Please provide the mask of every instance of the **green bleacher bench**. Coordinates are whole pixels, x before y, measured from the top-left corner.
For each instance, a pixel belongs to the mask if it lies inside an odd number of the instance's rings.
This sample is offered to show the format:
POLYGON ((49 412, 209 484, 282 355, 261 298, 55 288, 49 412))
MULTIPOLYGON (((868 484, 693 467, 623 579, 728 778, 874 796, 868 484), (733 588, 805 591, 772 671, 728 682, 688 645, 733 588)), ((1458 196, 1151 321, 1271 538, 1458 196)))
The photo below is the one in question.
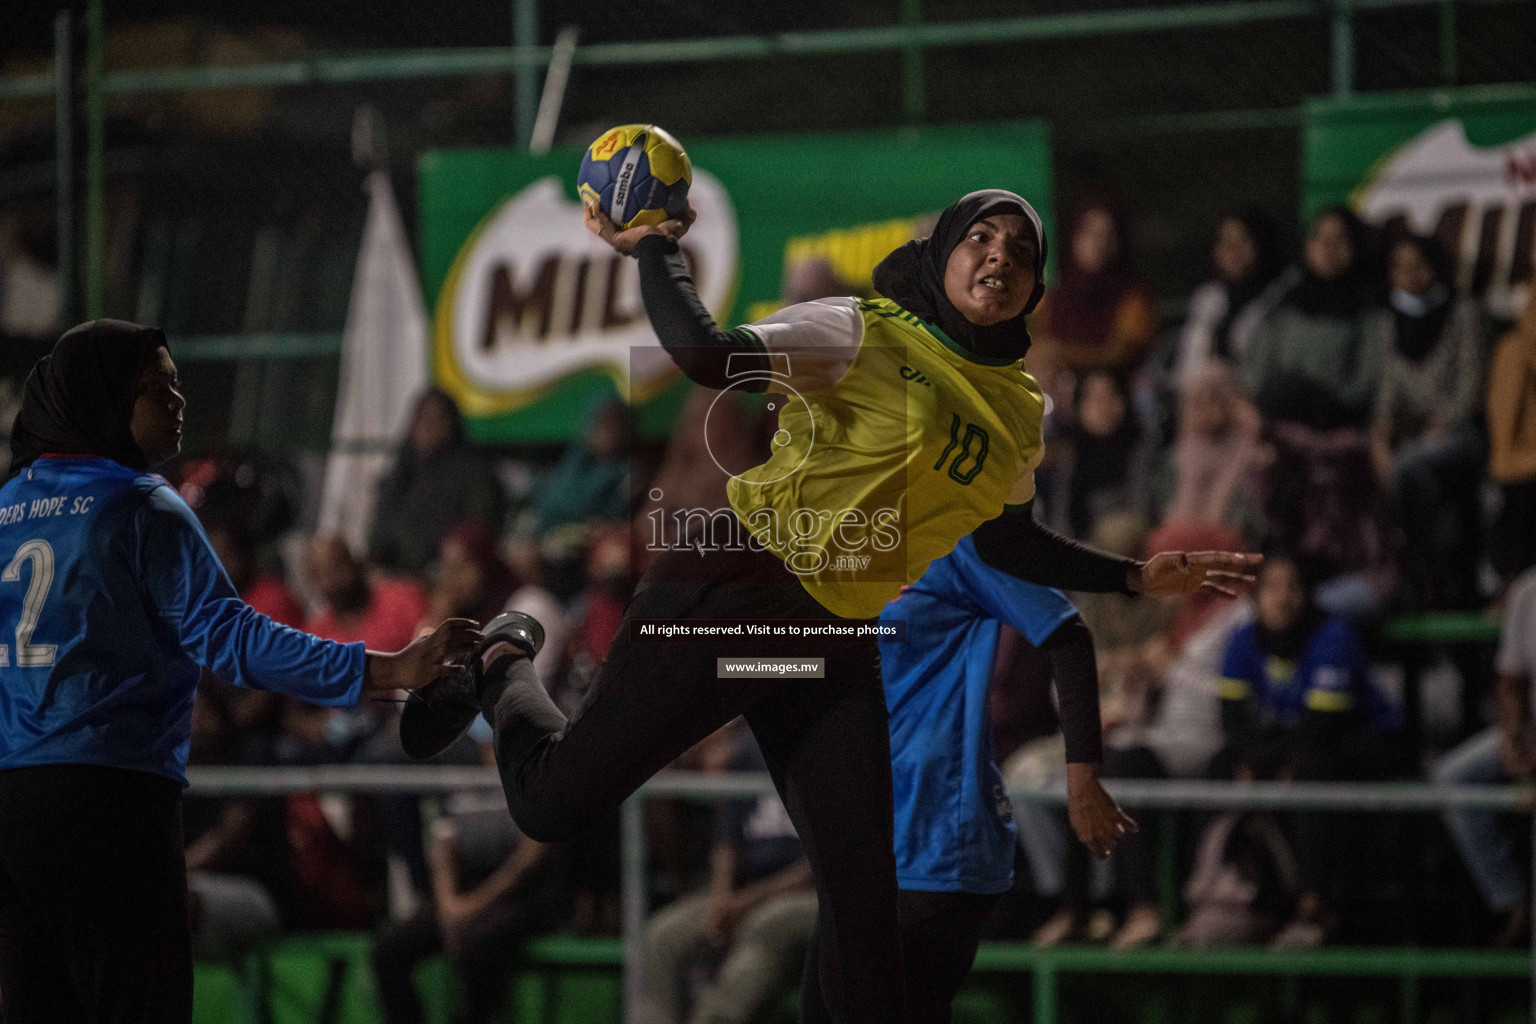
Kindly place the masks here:
MULTIPOLYGON (((1435 979, 1525 979, 1531 975, 1531 957, 1527 952, 1466 949, 1336 948, 1283 952, 1257 948, 1213 950, 1142 949, 1119 952, 1095 946, 1066 946, 1042 951, 1024 942, 989 942, 980 947, 971 984, 956 1003, 956 1024, 1000 1024, 1017 1018, 1008 1001, 988 991, 988 983, 1022 975, 1030 978, 1029 1014, 1035 1024, 1056 1024, 1063 979, 1114 976, 1171 976, 1381 979, 1396 982, 1396 1007, 1388 1019, 1410 1024, 1420 1021, 1420 983, 1435 979)), ((358 933, 288 936, 252 950, 240 965, 199 964, 196 1021, 209 1024, 373 1024, 379 1019, 368 971, 369 935, 358 933)), ((505 1020, 528 1024, 621 1024, 623 944, 619 939, 553 935, 531 941, 511 986, 505 1020)), ((431 1020, 446 1023, 456 988, 447 964, 440 957, 419 969, 417 980, 431 1020)), ((1155 1009, 1140 1015, 1145 1020, 1165 1019, 1155 1009)), ((1230 1013, 1221 1019, 1248 1019, 1230 1013)))
POLYGON ((1394 617, 1385 624, 1382 635, 1388 640, 1399 643, 1461 643, 1496 642, 1500 634, 1501 620, 1498 615, 1484 612, 1438 612, 1394 617))

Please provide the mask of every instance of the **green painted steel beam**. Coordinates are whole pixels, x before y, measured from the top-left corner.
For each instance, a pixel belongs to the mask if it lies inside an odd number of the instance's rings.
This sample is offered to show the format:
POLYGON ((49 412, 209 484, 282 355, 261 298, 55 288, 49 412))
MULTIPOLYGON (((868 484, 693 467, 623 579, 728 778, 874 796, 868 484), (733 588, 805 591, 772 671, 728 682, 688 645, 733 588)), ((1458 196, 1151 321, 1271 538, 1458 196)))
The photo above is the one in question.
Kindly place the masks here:
MULTIPOLYGON (((578 47, 574 63, 585 65, 627 65, 701 62, 1003 43, 1029 40, 1175 30, 1232 27, 1277 20, 1300 20, 1322 16, 1328 9, 1310 0, 1242 0, 1228 2, 945 23, 910 23, 881 27, 694 39, 594 44, 578 47)), ((280 63, 245 66, 115 71, 107 75, 104 88, 109 94, 247 87, 266 87, 513 72, 548 65, 552 47, 524 46, 424 50, 333 55, 280 63)), ((51 76, 42 74, 0 79, 0 99, 49 95, 53 88, 51 76)), ((1357 11, 1438 4, 1445 0, 1355 0, 1350 6, 1357 11)), ((1465 3, 1528 3, 1532 0, 1461 0, 1465 3)))
POLYGON ((86 79, 85 102, 86 142, 86 208, 83 312, 86 320, 95 320, 103 315, 105 284, 106 215, 105 206, 105 101, 104 95, 105 39, 103 0, 90 0, 86 14, 86 79))
POLYGON ((1062 973, 1138 973, 1368 977, 1388 977, 1409 974, 1419 977, 1473 978, 1524 977, 1530 970, 1530 954, 1522 951, 1396 947, 1337 947, 1281 952, 1261 947, 1190 950, 1158 947, 1123 951, 1087 946, 1064 946, 1041 950, 1023 942, 991 942, 981 945, 974 966, 979 971, 1033 970, 1054 975, 1062 973))
POLYGON ((192 361, 332 357, 339 356, 342 348, 342 332, 311 332, 307 333, 276 333, 172 337, 171 344, 174 356, 179 361, 192 361))

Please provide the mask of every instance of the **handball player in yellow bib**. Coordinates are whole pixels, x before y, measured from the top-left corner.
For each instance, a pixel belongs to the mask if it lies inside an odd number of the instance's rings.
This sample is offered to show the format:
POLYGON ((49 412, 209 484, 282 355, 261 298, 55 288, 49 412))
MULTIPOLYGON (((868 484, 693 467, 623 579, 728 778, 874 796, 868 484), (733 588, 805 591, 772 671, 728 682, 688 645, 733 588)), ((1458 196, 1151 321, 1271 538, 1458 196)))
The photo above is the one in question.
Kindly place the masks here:
POLYGON ((494 645, 481 655, 479 704, 495 728, 495 749, 510 811, 523 832, 542 841, 573 836, 692 745, 740 714, 751 725, 813 868, 820 905, 819 981, 824 1005, 835 1021, 888 1024, 904 1017, 887 714, 875 638, 774 640, 746 635, 649 643, 637 630, 646 622, 692 620, 863 624, 969 533, 987 563, 1032 582, 1075 589, 1175 594, 1242 581, 1258 557, 1224 553, 1166 554, 1142 564, 1087 549, 1038 525, 1029 512, 1041 450, 1042 396, 1022 363, 1030 341, 1024 319, 1042 295, 1046 240, 1034 208, 1011 191, 987 190, 968 194, 943 212, 932 235, 894 250, 875 271, 876 300, 830 299, 794 305, 752 325, 721 331, 699 301, 679 242, 692 218, 621 231, 596 208, 586 209, 587 226, 621 253, 638 258, 643 305, 662 345, 689 378, 703 387, 771 392, 780 430, 764 462, 728 481, 730 508, 699 518, 685 536, 668 538, 635 591, 622 627, 581 707, 567 721, 513 645, 494 645), (720 658, 821 660, 821 678, 732 676, 717 665, 720 658))

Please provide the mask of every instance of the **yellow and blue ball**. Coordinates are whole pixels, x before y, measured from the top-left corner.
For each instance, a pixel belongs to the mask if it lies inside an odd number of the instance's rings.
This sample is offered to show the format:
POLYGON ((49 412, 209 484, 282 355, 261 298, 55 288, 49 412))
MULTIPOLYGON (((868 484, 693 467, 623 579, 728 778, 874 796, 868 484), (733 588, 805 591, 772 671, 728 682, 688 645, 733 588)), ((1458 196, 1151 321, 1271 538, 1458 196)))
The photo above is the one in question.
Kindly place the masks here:
POLYGON ((595 202, 621 229, 653 224, 684 216, 688 208, 687 195, 692 177, 691 160, 675 138, 655 125, 634 124, 617 127, 604 133, 586 149, 578 176, 578 190, 583 203, 595 202))

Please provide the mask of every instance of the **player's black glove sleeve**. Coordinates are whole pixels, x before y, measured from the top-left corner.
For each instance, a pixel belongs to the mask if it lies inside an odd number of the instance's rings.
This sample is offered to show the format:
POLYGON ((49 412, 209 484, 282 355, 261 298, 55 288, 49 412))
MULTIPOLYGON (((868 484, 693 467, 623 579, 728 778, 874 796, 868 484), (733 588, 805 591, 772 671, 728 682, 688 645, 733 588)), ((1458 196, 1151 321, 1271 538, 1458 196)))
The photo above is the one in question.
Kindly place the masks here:
POLYGON ((1034 520, 1032 501, 1024 505, 1008 508, 1004 514, 982 524, 972 534, 976 551, 988 565, 1031 583, 1085 592, 1127 592, 1127 572, 1138 563, 1133 560, 1101 552, 1056 533, 1034 520))
POLYGON ((1067 763, 1100 763, 1103 757, 1102 732, 1096 659, 1091 632, 1079 616, 1073 616, 1056 629, 1040 647, 1049 658, 1058 695, 1059 715, 1065 746, 1067 763))
POLYGON ((638 261, 642 300, 655 333, 671 357, 689 379, 705 387, 721 390, 730 387, 733 377, 757 371, 757 379, 739 384, 738 390, 763 391, 770 365, 762 342, 746 328, 721 332, 699 299, 689 269, 676 241, 661 235, 647 235, 636 244, 634 253, 638 261))

